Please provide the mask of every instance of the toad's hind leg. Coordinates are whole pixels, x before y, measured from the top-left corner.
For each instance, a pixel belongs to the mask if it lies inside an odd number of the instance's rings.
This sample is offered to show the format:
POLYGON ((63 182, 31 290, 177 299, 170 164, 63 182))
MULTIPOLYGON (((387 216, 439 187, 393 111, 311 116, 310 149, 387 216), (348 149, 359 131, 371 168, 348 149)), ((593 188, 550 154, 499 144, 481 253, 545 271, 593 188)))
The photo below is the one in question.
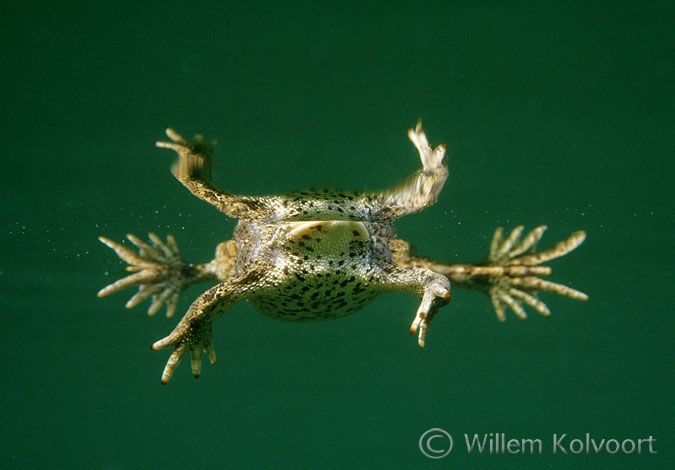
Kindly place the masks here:
POLYGON ((191 143, 171 128, 167 128, 166 133, 172 142, 159 141, 154 144, 158 147, 170 149, 175 151, 179 158, 172 167, 172 172, 177 179, 196 196, 214 206, 232 218, 250 217, 254 214, 264 217, 264 213, 273 210, 269 205, 263 203, 263 198, 254 196, 238 195, 219 188, 211 183, 211 169, 214 156, 212 151, 217 141, 205 142, 202 134, 197 134, 191 143))
POLYGON ((517 226, 505 240, 500 227, 495 231, 488 256, 485 260, 477 263, 445 263, 414 255, 409 244, 403 240, 395 239, 390 244, 394 260, 397 266, 412 268, 424 267, 447 277, 454 286, 480 290, 490 297, 499 321, 505 321, 505 307, 509 308, 521 319, 528 318, 522 304, 526 304, 542 315, 549 316, 550 312, 546 304, 537 298, 537 292, 548 292, 568 297, 577 300, 587 300, 588 296, 584 293, 564 285, 545 280, 540 277, 551 274, 551 268, 540 264, 563 256, 577 248, 585 239, 585 232, 579 231, 547 250, 535 253, 535 246, 542 236, 547 226, 539 226, 522 238, 523 226, 517 226))
POLYGON ((180 293, 188 286, 200 282, 218 280, 222 281, 234 276, 235 270, 236 246, 232 239, 218 245, 215 258, 211 262, 196 264, 185 262, 180 255, 175 239, 169 234, 166 243, 153 233, 149 233, 151 245, 130 234, 126 236, 138 249, 138 253, 127 247, 104 237, 99 237, 100 241, 115 251, 120 258, 128 263, 126 270, 133 273, 108 285, 98 292, 98 297, 103 297, 132 286, 139 286, 139 290, 126 304, 126 308, 132 308, 148 298, 153 298, 147 313, 153 316, 165 303, 167 307, 166 315, 170 318, 174 314, 180 293))

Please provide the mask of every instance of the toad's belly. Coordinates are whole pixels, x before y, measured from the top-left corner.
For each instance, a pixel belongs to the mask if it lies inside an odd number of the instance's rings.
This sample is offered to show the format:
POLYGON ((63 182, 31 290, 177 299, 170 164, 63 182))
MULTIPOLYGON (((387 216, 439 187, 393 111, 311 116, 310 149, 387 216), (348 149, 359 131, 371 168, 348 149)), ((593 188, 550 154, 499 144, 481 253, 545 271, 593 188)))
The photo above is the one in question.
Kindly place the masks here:
POLYGON ((289 321, 309 321, 334 318, 354 313, 381 294, 381 264, 389 259, 390 255, 385 245, 378 241, 374 233, 377 228, 372 224, 353 221, 303 221, 277 225, 273 234, 264 238, 272 241, 247 258, 247 262, 253 267, 260 258, 271 261, 267 277, 272 283, 247 300, 256 310, 272 318, 289 321))
POLYGON ((382 292, 367 285, 364 280, 359 280, 354 277, 343 278, 327 272, 322 278, 315 277, 285 283, 280 289, 276 289, 274 294, 262 294, 248 299, 249 304, 255 309, 266 316, 283 321, 315 321, 342 317, 356 312, 375 299, 382 292))

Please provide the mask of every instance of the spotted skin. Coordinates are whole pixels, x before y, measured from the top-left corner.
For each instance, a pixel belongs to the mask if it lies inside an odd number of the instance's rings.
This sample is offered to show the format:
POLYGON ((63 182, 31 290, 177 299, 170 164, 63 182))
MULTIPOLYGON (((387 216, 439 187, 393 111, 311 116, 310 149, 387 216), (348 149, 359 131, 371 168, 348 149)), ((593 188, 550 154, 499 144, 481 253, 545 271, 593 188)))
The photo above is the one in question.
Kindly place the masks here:
POLYGON ((166 130, 169 142, 157 142, 157 146, 175 151, 179 157, 172 168, 173 175, 190 191, 228 216, 239 219, 232 238, 218 245, 214 259, 206 263, 194 264, 184 262, 173 237, 168 236, 166 243, 152 233, 149 244, 132 235, 127 236, 138 252, 104 237, 99 239, 130 265, 131 274, 105 287, 97 294, 101 297, 138 284, 139 290, 126 305, 130 309, 146 299, 152 299, 148 313, 153 315, 166 303, 169 318, 174 313, 180 292, 189 285, 200 282, 216 283, 195 300, 170 334, 152 345, 153 349, 174 348, 162 374, 163 385, 170 380, 180 360, 189 353, 194 377, 200 377, 202 352, 214 363, 216 358, 212 340, 212 322, 243 299, 265 316, 284 321, 313 321, 337 318, 356 312, 385 292, 402 291, 419 297, 420 304, 410 328, 410 334, 417 333, 419 347, 424 347, 429 325, 436 314, 450 299, 450 285, 480 290, 489 296, 499 319, 505 320, 505 308, 510 308, 520 318, 526 318, 523 303, 546 317, 551 313, 536 295, 537 291, 547 291, 579 300, 588 299, 582 292, 539 278, 552 271, 541 263, 565 255, 583 242, 586 233, 577 232, 547 251, 535 253, 534 248, 547 227, 541 226, 521 238, 523 227, 518 227, 504 240, 501 228, 496 231, 487 259, 480 263, 443 263, 416 255, 408 242, 397 238, 393 222, 400 217, 417 212, 435 203, 448 175, 444 144, 432 149, 419 123, 407 133, 419 154, 423 167, 398 185, 382 191, 356 192, 325 190, 306 190, 277 195, 255 196, 235 194, 216 187, 211 181, 214 141, 206 143, 200 134, 189 142, 170 128, 166 130))

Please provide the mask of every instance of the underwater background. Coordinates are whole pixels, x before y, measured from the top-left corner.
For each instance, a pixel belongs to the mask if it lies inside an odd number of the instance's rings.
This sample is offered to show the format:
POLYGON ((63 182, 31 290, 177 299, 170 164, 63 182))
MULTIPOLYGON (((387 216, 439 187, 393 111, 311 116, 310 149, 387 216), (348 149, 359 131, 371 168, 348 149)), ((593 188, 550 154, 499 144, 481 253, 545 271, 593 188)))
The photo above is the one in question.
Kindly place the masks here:
MULTIPOLYGON (((353 2, 38 2, 26 0, 2 8, 0 151, 3 165, 0 206, 0 295, 2 359, 0 468, 524 468, 671 468, 675 446, 674 379, 674 80, 675 8, 672 2, 353 2), (450 177, 436 205, 397 222, 399 236, 413 242, 421 254, 450 261, 474 261, 486 256, 494 228, 550 226, 538 248, 545 249, 583 228, 588 240, 574 252, 552 263, 552 279, 589 294, 587 303, 541 293, 554 315, 547 319, 528 308, 529 320, 520 322, 509 310, 506 323, 499 323, 486 296, 455 289, 452 302, 436 317, 422 351, 407 331, 419 301, 403 294, 385 294, 356 315, 322 323, 296 324, 271 321, 241 302, 214 324, 215 366, 205 363, 200 380, 194 380, 186 360, 166 387, 159 382, 169 351, 151 351, 149 345, 168 334, 203 286, 194 286, 182 295, 175 318, 146 317, 147 303, 128 311, 123 305, 136 289, 98 299, 97 290, 125 274, 124 265, 97 237, 122 240, 126 233, 174 235, 186 261, 209 261, 217 243, 230 237, 235 222, 191 195, 168 172, 174 153, 152 147, 169 125, 188 137, 198 131, 218 140, 213 182, 236 193, 267 194, 314 186, 361 190, 388 187, 417 169, 419 162, 405 131, 421 117, 432 144, 448 143, 450 177), (564 434, 566 447, 572 439, 631 441, 653 437, 653 454, 643 442, 642 452, 554 452, 553 438, 564 434), (492 437, 542 440, 542 453, 468 452, 464 436, 492 437), (422 434, 437 427, 453 436, 453 452, 441 459, 428 459, 419 448, 422 434)), ((448 447, 441 438, 429 444, 437 451, 448 447)))

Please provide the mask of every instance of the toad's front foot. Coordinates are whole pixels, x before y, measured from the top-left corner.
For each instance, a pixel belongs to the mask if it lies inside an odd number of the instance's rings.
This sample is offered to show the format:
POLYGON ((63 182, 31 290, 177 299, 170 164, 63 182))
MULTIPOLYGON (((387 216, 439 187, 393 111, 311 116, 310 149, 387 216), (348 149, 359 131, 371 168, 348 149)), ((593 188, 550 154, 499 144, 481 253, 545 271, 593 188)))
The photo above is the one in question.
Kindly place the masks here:
POLYGON ((159 141, 154 144, 158 147, 170 149, 175 151, 178 154, 179 158, 172 168, 173 174, 183 183, 195 178, 205 181, 210 181, 213 156, 213 149, 217 142, 217 140, 205 141, 202 134, 196 134, 193 140, 189 141, 175 131, 171 128, 167 128, 166 133, 172 142, 159 141))
POLYGON ((536 291, 550 292, 579 300, 587 300, 588 296, 582 292, 560 284, 541 279, 537 276, 545 276, 551 273, 551 267, 537 265, 550 260, 561 257, 578 247, 584 241, 586 234, 582 231, 575 232, 567 239, 560 242, 553 248, 542 252, 535 253, 534 249, 547 227, 542 225, 534 229, 521 240, 523 226, 517 226, 506 239, 502 239, 502 227, 495 231, 487 260, 489 266, 475 268, 485 270, 485 290, 490 297, 499 320, 505 321, 505 308, 509 307, 521 319, 528 318, 520 302, 527 304, 544 316, 551 316, 547 305, 536 297, 536 291))
POLYGON ((189 351, 191 356, 192 371, 195 378, 199 378, 201 371, 201 360, 202 352, 206 353, 211 363, 215 363, 216 357, 212 341, 212 322, 208 320, 202 319, 191 318, 189 313, 179 323, 170 335, 156 342, 152 346, 153 351, 173 346, 174 350, 168 360, 162 375, 161 383, 164 385, 170 380, 177 366, 185 354, 189 351))
POLYGON ((145 243, 130 233, 127 237, 139 250, 138 254, 129 248, 104 237, 99 237, 100 241, 115 251, 118 256, 129 264, 126 269, 135 273, 118 280, 97 292, 98 297, 103 297, 128 287, 139 285, 139 290, 126 304, 126 308, 133 308, 145 299, 152 297, 152 302, 148 310, 148 315, 154 315, 165 303, 167 307, 167 317, 171 317, 174 313, 180 292, 188 285, 203 280, 211 275, 204 269, 204 265, 191 265, 184 262, 181 257, 174 238, 169 235, 165 244, 154 232, 149 234, 152 245, 145 243))
POLYGON ((448 304, 451 298, 450 289, 450 284, 445 277, 426 269, 419 271, 422 275, 422 283, 424 290, 421 302, 409 330, 410 334, 418 333, 418 344, 420 348, 424 348, 426 337, 430 323, 440 307, 448 304))

